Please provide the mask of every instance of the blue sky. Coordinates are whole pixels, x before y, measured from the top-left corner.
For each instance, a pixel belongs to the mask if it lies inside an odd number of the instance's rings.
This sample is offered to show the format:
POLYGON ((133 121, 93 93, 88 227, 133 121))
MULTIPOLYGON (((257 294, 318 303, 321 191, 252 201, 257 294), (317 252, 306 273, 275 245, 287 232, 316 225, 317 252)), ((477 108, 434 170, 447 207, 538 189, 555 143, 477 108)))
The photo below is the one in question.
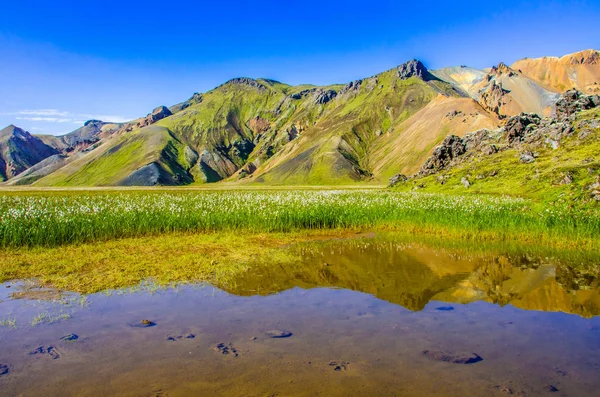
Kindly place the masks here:
POLYGON ((341 83, 381 72, 413 58, 421 59, 431 69, 462 64, 482 69, 501 62, 511 63, 520 58, 565 54, 589 48, 600 48, 600 1, 534 1, 454 2, 432 0, 428 2, 364 1, 266 1, 174 2, 158 1, 130 2, 106 0, 102 2, 27 1, 3 4, 0 22, 0 128, 13 123, 34 133, 60 134, 72 131, 88 118, 122 121, 143 116, 159 105, 170 105, 186 99, 196 92, 206 91, 231 78, 240 76, 273 78, 290 84, 309 83, 318 84, 341 83))

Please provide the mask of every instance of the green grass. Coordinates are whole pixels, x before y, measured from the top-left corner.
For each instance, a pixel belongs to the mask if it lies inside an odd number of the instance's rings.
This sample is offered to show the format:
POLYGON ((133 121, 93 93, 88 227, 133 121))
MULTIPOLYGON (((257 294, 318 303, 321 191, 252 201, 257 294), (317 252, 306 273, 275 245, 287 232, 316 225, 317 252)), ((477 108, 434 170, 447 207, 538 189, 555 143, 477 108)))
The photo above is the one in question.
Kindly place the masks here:
POLYGON ((457 196, 381 190, 353 190, 315 190, 177 191, 155 191, 71 192, 65 195, 58 192, 19 193, 0 196, 0 247, 50 246, 152 235, 173 232, 285 232, 307 230, 393 228, 420 227, 438 227, 459 232, 465 236, 476 236, 483 233, 495 233, 500 239, 518 235, 524 238, 544 238, 595 241, 600 232, 600 216, 595 208, 546 207, 529 200, 503 197, 457 196))
POLYGON ((7 316, 9 317, 4 317, 0 319, 0 327, 3 327, 15 329, 17 328, 17 319, 11 316, 7 316))

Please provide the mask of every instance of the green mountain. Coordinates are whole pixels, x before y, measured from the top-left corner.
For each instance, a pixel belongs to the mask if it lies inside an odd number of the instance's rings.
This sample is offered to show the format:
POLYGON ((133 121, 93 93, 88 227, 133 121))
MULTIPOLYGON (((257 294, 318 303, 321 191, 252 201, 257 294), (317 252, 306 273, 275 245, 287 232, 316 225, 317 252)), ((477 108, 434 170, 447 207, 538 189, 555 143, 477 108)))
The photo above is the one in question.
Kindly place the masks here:
POLYGON ((81 128, 61 137, 31 136, 49 149, 45 151, 28 146, 19 152, 11 147, 6 149, 2 158, 23 157, 16 154, 31 151, 31 156, 13 171, 2 174, 6 184, 32 184, 38 186, 181 185, 196 183, 228 182, 279 185, 339 185, 361 183, 384 184, 395 174, 415 174, 439 144, 449 135, 463 136, 471 131, 498 128, 512 116, 524 110, 547 116, 559 94, 542 87, 535 81, 503 64, 488 71, 459 67, 430 72, 420 61, 412 60, 388 71, 343 85, 319 86, 304 85, 293 86, 267 79, 236 78, 206 93, 196 93, 190 99, 170 107, 159 107, 145 117, 127 123, 117 124, 91 120, 81 128))

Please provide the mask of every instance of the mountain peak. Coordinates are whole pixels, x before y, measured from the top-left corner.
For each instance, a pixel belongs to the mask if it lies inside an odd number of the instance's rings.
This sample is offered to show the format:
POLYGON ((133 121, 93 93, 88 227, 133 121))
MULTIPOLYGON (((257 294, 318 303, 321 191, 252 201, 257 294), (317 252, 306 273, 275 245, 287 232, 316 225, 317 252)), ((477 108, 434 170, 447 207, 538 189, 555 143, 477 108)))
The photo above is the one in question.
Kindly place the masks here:
POLYGON ((221 86, 230 85, 243 85, 248 86, 262 90, 266 90, 267 88, 266 86, 257 80, 252 78, 244 77, 237 77, 239 78, 234 78, 228 81, 221 86))
POLYGON ((28 132, 21 128, 12 124, 1 130, 0 131, 0 136, 7 136, 9 135, 19 137, 26 137, 30 135, 29 132, 28 132))
POLYGON ((405 80, 411 77, 417 77, 426 80, 429 78, 430 74, 428 70, 420 60, 413 59, 397 67, 398 73, 398 77, 403 80, 405 80))
POLYGON ((104 123, 100 120, 92 119, 93 120, 89 120, 84 123, 84 126, 88 126, 90 124, 99 124, 104 123))
POLYGON ((505 75, 512 76, 516 75, 516 71, 511 68, 503 62, 500 62, 497 66, 493 66, 490 71, 490 75, 494 75, 498 76, 505 75))

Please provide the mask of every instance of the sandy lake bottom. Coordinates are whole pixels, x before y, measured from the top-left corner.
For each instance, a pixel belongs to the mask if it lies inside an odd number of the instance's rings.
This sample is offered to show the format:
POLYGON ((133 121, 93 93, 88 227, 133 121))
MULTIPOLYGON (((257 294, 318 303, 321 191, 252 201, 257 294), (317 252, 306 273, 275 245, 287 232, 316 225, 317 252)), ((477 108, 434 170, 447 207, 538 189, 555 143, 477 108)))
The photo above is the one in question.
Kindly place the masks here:
POLYGON ((367 238, 316 243, 295 248, 303 259, 289 268, 274 268, 266 264, 250 270, 229 285, 218 288, 201 283, 158 288, 149 283, 133 289, 81 296, 72 293, 42 289, 21 280, 0 285, 0 396, 452 396, 600 396, 600 291, 596 257, 563 258, 541 252, 529 253, 522 250, 482 250, 389 239, 367 238))

